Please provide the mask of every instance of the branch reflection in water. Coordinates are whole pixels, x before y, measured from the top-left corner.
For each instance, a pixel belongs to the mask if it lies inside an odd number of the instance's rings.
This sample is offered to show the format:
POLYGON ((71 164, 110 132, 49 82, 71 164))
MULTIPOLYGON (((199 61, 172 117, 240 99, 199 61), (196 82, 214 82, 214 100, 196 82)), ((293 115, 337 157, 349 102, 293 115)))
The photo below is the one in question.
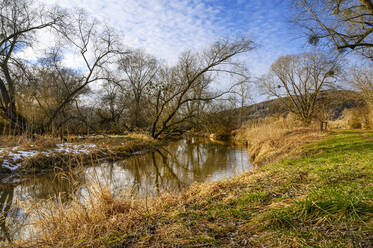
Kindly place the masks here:
POLYGON ((178 192, 195 182, 208 182, 235 176, 251 169, 248 153, 245 147, 235 147, 228 145, 214 143, 204 138, 189 138, 174 142, 151 153, 135 156, 118 162, 105 162, 99 165, 80 169, 71 173, 62 172, 48 175, 41 175, 30 178, 23 178, 17 182, 0 184, 0 202, 2 209, 0 222, 1 240, 14 240, 20 235, 25 236, 29 230, 26 226, 31 223, 30 219, 16 202, 45 199, 56 197, 67 204, 72 197, 81 197, 83 203, 88 185, 92 182, 109 188, 115 194, 129 193, 134 197, 156 196, 162 192, 178 192))

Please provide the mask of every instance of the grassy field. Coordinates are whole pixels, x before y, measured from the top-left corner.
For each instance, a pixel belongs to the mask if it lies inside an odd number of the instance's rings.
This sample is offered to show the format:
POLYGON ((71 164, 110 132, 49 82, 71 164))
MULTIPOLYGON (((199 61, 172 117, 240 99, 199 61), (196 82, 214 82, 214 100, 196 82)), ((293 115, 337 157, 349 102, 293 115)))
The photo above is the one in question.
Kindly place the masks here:
POLYGON ((371 247, 373 234, 373 145, 372 132, 348 131, 339 131, 329 135, 317 143, 305 146, 300 157, 270 164, 235 178, 212 183, 196 184, 183 193, 174 195, 164 195, 155 199, 129 200, 112 197, 110 192, 103 190, 97 191, 91 203, 84 207, 77 202, 66 208, 54 205, 52 215, 44 216, 37 224, 40 236, 38 246, 43 247, 265 247, 371 247))

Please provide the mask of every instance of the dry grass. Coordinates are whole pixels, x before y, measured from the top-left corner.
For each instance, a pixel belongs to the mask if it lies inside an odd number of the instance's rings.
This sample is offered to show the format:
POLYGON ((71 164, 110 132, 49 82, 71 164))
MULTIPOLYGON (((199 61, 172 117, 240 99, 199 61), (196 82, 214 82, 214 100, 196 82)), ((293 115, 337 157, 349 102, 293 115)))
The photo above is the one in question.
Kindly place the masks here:
POLYGON ((142 140, 146 141, 150 141, 154 142, 156 140, 148 134, 144 133, 130 133, 126 136, 129 138, 142 140))
POLYGON ((112 192, 97 184, 90 186, 87 194, 82 203, 82 199, 74 198, 71 204, 67 206, 62 204, 58 199, 45 202, 29 204, 30 213, 37 217, 34 227, 34 231, 37 235, 37 240, 30 245, 30 240, 18 240, 14 247, 58 247, 123 247, 117 246, 120 242, 125 247, 134 241, 136 247, 150 247, 153 239, 151 236, 155 234, 154 230, 157 229, 157 235, 165 243, 185 246, 185 229, 170 219, 169 223, 158 222, 163 218, 167 218, 169 214, 178 215, 180 206, 186 205, 207 203, 206 195, 216 199, 225 199, 225 192, 229 190, 233 192, 240 189, 245 185, 241 178, 236 178, 235 180, 193 185, 185 192, 181 194, 164 194, 156 198, 142 199, 133 199, 129 194, 113 197, 112 192), (127 240, 123 243, 123 238, 127 240))
POLYGON ((300 149, 295 149, 307 144, 314 142, 327 135, 326 133, 321 133, 316 125, 307 127, 304 126, 298 121, 293 118, 289 117, 285 119, 281 118, 270 117, 258 121, 245 123, 246 124, 234 133, 234 138, 236 142, 247 144, 250 152, 250 157, 253 163, 258 164, 264 164, 262 163, 277 161, 284 158, 294 156, 295 154, 300 152, 300 149))
POLYGON ((61 142, 61 140, 55 137, 54 137, 47 135, 38 135, 32 138, 30 136, 26 135, 18 135, 16 136, 8 135, 6 136, 0 136, 0 147, 10 147, 19 146, 20 148, 27 149, 38 149, 43 150, 41 149, 55 148, 57 144, 61 142))
POLYGON ((149 142, 142 140, 127 140, 118 143, 114 142, 106 142, 99 144, 95 147, 88 150, 88 153, 74 154, 56 152, 50 153, 47 157, 43 154, 39 153, 31 157, 27 158, 22 162, 22 166, 20 170, 18 170, 24 174, 48 172, 57 168, 64 169, 74 167, 79 164, 91 164, 99 159, 103 159, 113 161, 126 158, 138 152, 142 153, 151 151, 160 144, 155 141, 153 142, 149 142))
MULTIPOLYGON (((15 153, 18 151, 29 151, 36 152, 34 155, 25 157, 12 163, 23 163, 16 171, 23 174, 51 172, 50 171, 57 169, 65 169, 76 166, 78 164, 89 164, 98 159, 104 159, 112 161, 125 158, 134 154, 148 152, 154 149, 162 143, 148 136, 144 135, 133 134, 128 136, 109 136, 107 137, 79 139, 69 138, 69 140, 74 142, 65 147, 63 146, 58 149, 53 149, 61 142, 56 138, 48 136, 41 136, 31 139, 26 136, 2 136, 1 140, 8 147, 16 146, 16 150, 4 150, 1 154, 0 163, 5 160, 9 161, 12 160, 12 156, 8 156, 10 152, 15 153)), ((10 173, 10 170, 1 166, 0 171, 3 173, 10 173)))
POLYGON ((370 105, 366 105, 368 106, 346 109, 344 110, 342 115, 339 119, 334 121, 330 121, 329 124, 331 128, 348 129, 368 129, 368 130, 373 128, 373 109, 370 105))
POLYGON ((58 201, 50 201, 39 206, 33 206, 39 217, 35 224, 37 236, 35 241, 19 240, 13 247, 185 247, 352 247, 369 247, 369 239, 371 232, 373 207, 371 198, 372 176, 372 141, 364 138, 355 132, 337 134, 317 144, 306 147, 307 153, 303 157, 265 166, 254 172, 250 172, 234 178, 213 183, 195 184, 181 194, 164 194, 157 198, 145 199, 132 199, 128 196, 114 197, 112 193, 98 185, 93 186, 84 201, 76 199, 68 206, 62 204, 58 201))
POLYGON ((136 228, 142 221, 146 212, 145 206, 135 201, 129 200, 122 200, 114 199, 111 193, 107 190, 98 186, 91 189, 84 205, 76 198, 68 208, 64 207, 61 203, 57 204, 51 202, 46 206, 42 206, 38 207, 44 211, 39 211, 39 216, 48 216, 36 223, 35 228, 40 231, 40 237, 43 242, 40 246, 63 247, 85 247, 87 246, 94 247, 94 241, 89 239, 96 237, 104 237, 116 231, 126 229, 128 230, 136 228), (73 246, 70 246, 72 240, 75 240, 73 246))

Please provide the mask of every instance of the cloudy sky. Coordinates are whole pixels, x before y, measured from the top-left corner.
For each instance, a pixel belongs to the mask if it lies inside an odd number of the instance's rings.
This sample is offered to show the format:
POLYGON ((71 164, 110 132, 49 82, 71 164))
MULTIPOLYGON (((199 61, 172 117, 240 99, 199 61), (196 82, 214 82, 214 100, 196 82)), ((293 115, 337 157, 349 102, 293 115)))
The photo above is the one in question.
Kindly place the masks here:
POLYGON ((207 46, 218 39, 235 37, 245 35, 254 41, 259 46, 256 50, 249 53, 243 59, 247 64, 253 76, 258 76, 267 71, 271 63, 278 57, 282 55, 296 53, 305 50, 305 41, 295 35, 294 27, 288 22, 292 12, 289 1, 283 0, 78 0, 43 0, 50 4, 57 4, 65 8, 80 7, 98 19, 118 29, 123 35, 124 44, 134 48, 141 48, 170 64, 174 63, 180 53, 188 49, 198 50, 207 46))

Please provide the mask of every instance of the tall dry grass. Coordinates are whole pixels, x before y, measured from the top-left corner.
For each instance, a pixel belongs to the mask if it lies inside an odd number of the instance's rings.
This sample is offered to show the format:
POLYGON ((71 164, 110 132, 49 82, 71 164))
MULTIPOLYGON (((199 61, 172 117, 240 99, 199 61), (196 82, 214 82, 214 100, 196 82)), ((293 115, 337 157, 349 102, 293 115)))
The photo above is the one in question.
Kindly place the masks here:
POLYGON ((32 148, 30 147, 44 149, 51 148, 55 148, 58 143, 61 143, 61 140, 55 137, 48 135, 39 135, 32 137, 29 136, 25 134, 21 135, 6 135, 0 136, 0 147, 10 147, 19 146, 23 148, 32 148))
POLYGON ((38 235, 39 242, 41 241, 40 246, 53 247, 71 247, 72 239, 75 247, 94 247, 98 242, 90 239, 94 237, 100 237, 104 238, 114 232, 122 230, 135 230, 138 225, 143 221, 144 215, 148 210, 145 206, 131 199, 119 201, 119 198, 115 199, 110 191, 100 186, 90 188, 82 204, 82 199, 75 198, 67 208, 61 201, 53 202, 52 200, 43 206, 39 206, 35 209, 39 209, 36 214, 37 220, 34 224, 35 231, 38 235))
POLYGON ((335 121, 330 122, 331 126, 331 127, 336 128, 359 129, 372 129, 373 127, 373 107, 369 105, 365 105, 367 106, 348 109, 345 109, 342 114, 342 117, 335 121))
MULTIPOLYGON (((0 148, 5 147, 4 151, 0 155, 0 166, 4 160, 10 160, 17 163, 21 162, 21 166, 17 167, 17 172, 24 174, 29 174, 50 172, 56 169, 67 169, 70 167, 74 167, 80 163, 85 163, 89 164, 92 160, 104 159, 113 161, 125 158, 135 154, 148 152, 154 149, 162 143, 145 134, 130 134, 123 136, 87 137, 85 138, 81 137, 67 136, 68 145, 64 146, 65 141, 55 137, 47 135, 30 137, 26 135, 12 136, 0 136, 0 148), (14 161, 13 157, 9 156, 10 152, 15 152, 19 150, 35 152, 35 155, 23 157, 14 161)), ((10 169, 3 168, 3 173, 11 173, 10 169)))
POLYGON ((217 199, 226 196, 226 192, 234 192, 238 189, 243 188, 246 183, 241 179, 251 174, 248 173, 243 177, 211 183, 193 184, 183 193, 169 193, 165 192, 156 197, 148 198, 134 198, 129 191, 120 195, 115 194, 102 185, 98 184, 85 185, 84 197, 75 197, 68 205, 58 198, 42 202, 28 203, 27 208, 31 211, 27 214, 34 216, 33 227, 33 236, 18 240, 10 245, 10 247, 24 248, 33 247, 71 247, 75 248, 90 247, 126 247, 131 245, 133 240, 133 247, 150 247, 149 243, 158 242, 151 237, 156 235, 161 242, 179 247, 185 247, 177 243, 183 243, 182 233, 185 234, 185 229, 171 220, 163 221, 169 217, 170 213, 180 211, 180 207, 192 204, 205 204, 209 196, 217 199))
POLYGON ((305 144, 314 142, 327 134, 319 131, 319 123, 313 123, 308 126, 302 125, 304 124, 291 115, 286 118, 280 117, 269 117, 262 119, 247 122, 239 129, 235 131, 234 138, 236 142, 245 143, 248 145, 251 161, 256 164, 260 164, 285 158, 290 156, 294 156, 299 150, 294 148, 300 147, 305 144))
POLYGON ((135 132, 131 133, 128 133, 127 136, 128 138, 141 140, 146 141, 148 141, 155 142, 156 140, 148 134, 147 133, 139 132, 135 132))
POLYGON ((170 205, 174 206, 178 203, 176 198, 166 194, 158 198, 144 199, 134 199, 129 192, 114 197, 114 194, 104 186, 91 183, 89 186, 85 185, 84 195, 75 196, 69 204, 64 203, 59 197, 41 202, 28 202, 26 206, 29 211, 28 215, 33 216, 32 229, 32 236, 26 236, 9 245, 11 247, 18 247, 20 248, 33 247, 105 247, 109 243, 115 243, 115 233, 123 235, 125 233, 129 236, 135 237, 146 232, 151 228, 153 219, 157 214, 167 210, 170 205))

